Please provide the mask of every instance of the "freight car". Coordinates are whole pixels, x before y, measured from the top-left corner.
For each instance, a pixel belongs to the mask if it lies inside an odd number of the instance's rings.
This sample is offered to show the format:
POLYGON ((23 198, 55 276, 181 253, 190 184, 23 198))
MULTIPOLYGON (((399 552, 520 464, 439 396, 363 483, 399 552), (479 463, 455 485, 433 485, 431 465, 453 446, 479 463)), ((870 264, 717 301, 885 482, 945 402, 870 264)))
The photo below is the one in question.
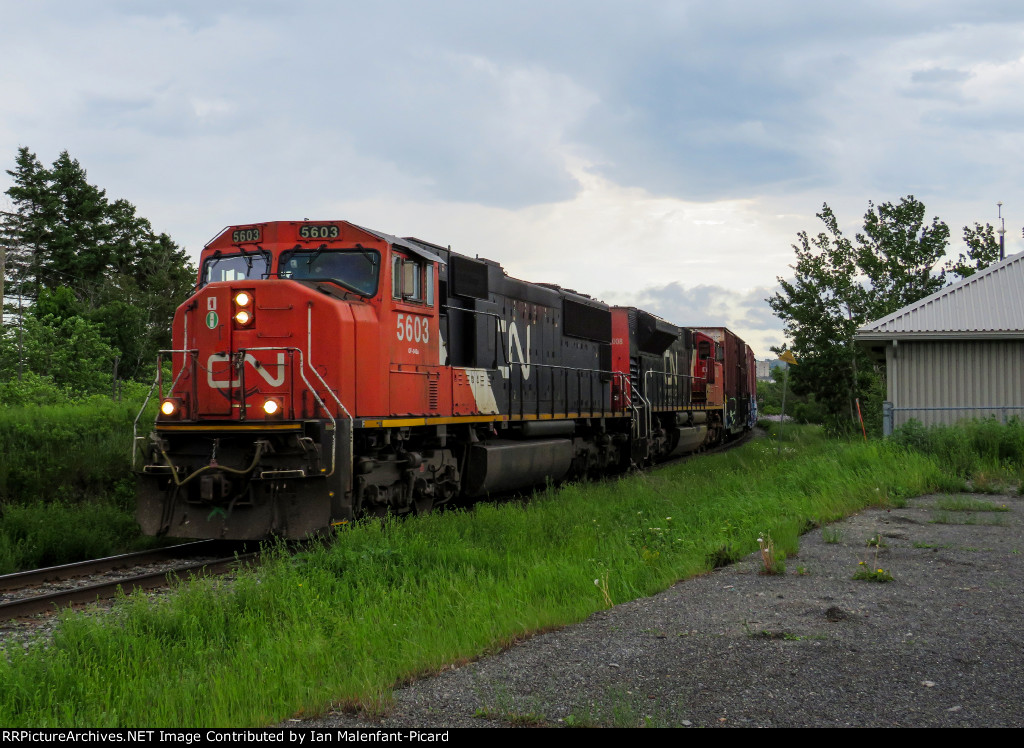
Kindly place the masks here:
POLYGON ((197 291, 175 312, 168 382, 158 361, 159 412, 152 435, 134 439, 133 466, 138 478, 138 519, 145 533, 197 538, 306 537, 362 516, 424 512, 458 497, 481 497, 552 481, 607 474, 705 447, 751 427, 755 416, 753 355, 748 346, 725 328, 683 328, 636 308, 612 307, 570 289, 512 279, 496 261, 466 256, 416 238, 400 238, 342 221, 267 222, 226 228, 202 250, 197 291))

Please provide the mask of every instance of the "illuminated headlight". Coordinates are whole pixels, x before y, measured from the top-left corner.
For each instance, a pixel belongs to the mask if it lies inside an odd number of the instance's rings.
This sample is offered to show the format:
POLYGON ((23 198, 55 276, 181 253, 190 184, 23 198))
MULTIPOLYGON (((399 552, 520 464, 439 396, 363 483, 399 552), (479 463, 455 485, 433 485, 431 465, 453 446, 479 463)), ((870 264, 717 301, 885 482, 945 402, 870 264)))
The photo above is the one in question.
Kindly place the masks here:
POLYGON ((173 416, 178 412, 179 406, 177 401, 173 399, 164 399, 160 406, 160 410, 163 415, 167 417, 173 416))
POLYGON ((263 407, 264 412, 269 416, 275 415, 279 412, 281 407, 279 402, 273 399, 269 399, 264 402, 263 407))
POLYGON ((236 325, 240 327, 247 327, 254 323, 254 295, 252 291, 242 291, 235 292, 232 298, 233 304, 233 319, 236 325))

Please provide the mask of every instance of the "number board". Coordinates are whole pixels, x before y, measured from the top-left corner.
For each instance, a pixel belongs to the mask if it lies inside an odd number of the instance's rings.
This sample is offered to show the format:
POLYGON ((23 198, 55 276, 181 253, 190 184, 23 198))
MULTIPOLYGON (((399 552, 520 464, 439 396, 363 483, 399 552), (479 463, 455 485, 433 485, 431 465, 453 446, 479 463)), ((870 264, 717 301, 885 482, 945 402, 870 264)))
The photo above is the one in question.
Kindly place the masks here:
POLYGON ((300 239, 334 239, 340 236, 340 227, 334 224, 322 225, 305 224, 300 227, 299 232, 300 239))
POLYGON ((258 227, 238 229, 232 231, 232 243, 258 242, 261 241, 261 230, 258 227))

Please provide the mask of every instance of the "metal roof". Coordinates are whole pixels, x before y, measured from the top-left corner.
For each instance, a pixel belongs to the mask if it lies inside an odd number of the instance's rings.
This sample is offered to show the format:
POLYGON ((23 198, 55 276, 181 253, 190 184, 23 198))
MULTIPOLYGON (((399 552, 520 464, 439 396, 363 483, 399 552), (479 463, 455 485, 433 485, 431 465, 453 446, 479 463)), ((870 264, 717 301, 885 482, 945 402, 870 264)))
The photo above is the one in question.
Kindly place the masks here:
POLYGON ((891 314, 859 328, 856 334, 857 340, 934 339, 963 337, 980 338, 1024 338, 1024 252, 1012 256, 891 314))

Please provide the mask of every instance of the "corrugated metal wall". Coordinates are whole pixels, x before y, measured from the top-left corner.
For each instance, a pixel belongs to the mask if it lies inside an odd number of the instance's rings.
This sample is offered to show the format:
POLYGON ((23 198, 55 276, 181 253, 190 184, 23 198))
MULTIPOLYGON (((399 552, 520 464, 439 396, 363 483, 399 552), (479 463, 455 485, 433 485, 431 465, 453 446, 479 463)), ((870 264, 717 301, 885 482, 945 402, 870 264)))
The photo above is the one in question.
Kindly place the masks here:
POLYGON ((925 424, 950 424, 965 418, 993 416, 1000 418, 1016 415, 1024 419, 1024 410, 999 410, 1005 408, 1024 406, 1024 340, 994 341, 930 341, 889 343, 886 348, 887 370, 887 396, 894 406, 894 426, 898 427, 911 418, 915 418, 925 424), (901 408, 992 408, 984 410, 905 411, 901 408))

